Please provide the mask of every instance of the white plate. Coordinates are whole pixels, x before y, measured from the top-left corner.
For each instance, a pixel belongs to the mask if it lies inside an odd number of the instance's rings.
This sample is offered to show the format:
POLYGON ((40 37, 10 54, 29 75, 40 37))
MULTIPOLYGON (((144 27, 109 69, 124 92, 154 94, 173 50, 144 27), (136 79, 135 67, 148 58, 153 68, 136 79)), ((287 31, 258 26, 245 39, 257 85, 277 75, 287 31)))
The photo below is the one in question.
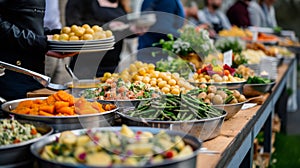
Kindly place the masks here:
POLYGON ((92 47, 107 46, 112 46, 116 43, 114 42, 108 42, 110 43, 96 44, 98 43, 94 44, 78 44, 74 45, 70 44, 63 45, 59 44, 50 44, 47 46, 51 47, 55 47, 66 48, 86 47, 92 47))
POLYGON ((78 50, 76 51, 85 50, 104 50, 108 48, 113 48, 113 46, 109 46, 111 47, 90 47, 84 48, 86 47, 82 48, 78 47, 80 48, 50 48, 49 50, 53 51, 56 50, 78 50))
POLYGON ((93 49, 89 48, 85 49, 50 49, 51 51, 60 52, 82 52, 80 53, 85 52, 98 52, 110 50, 114 49, 114 47, 109 47, 111 48, 97 48, 93 49))
POLYGON ((50 49, 80 49, 93 48, 91 49, 100 48, 110 48, 114 46, 113 44, 111 45, 103 45, 91 46, 87 45, 79 46, 67 46, 69 47, 61 46, 49 46, 50 49))
POLYGON ((63 45, 77 45, 92 44, 101 44, 105 43, 114 42, 115 39, 113 35, 112 37, 104 39, 94 40, 87 40, 71 41, 64 41, 48 40, 49 45, 50 44, 63 45))

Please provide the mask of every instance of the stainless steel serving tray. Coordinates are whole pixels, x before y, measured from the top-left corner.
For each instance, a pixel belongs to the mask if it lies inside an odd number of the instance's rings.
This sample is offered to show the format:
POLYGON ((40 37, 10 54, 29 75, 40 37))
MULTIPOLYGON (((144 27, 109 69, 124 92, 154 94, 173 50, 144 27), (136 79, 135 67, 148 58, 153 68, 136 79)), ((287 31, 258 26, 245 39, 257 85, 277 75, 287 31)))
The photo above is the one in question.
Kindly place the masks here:
POLYGON ((221 110, 223 110, 227 112, 227 114, 225 118, 226 120, 229 119, 239 112, 243 106, 247 101, 244 101, 246 102, 242 102, 233 104, 226 104, 216 105, 212 105, 212 106, 221 110))
POLYGON ((28 98, 15 100, 4 103, 1 107, 4 112, 8 114, 16 116, 15 117, 15 118, 33 121, 37 121, 46 123, 54 128, 55 132, 58 132, 66 130, 77 129, 88 128, 99 127, 110 126, 114 124, 115 112, 119 109, 117 108, 113 110, 102 113, 92 114, 83 115, 65 116, 53 116, 53 117, 33 115, 19 114, 12 112, 11 110, 15 109, 20 102, 23 101, 27 100, 46 99, 46 97, 37 97, 35 98, 28 98))
POLYGON ((193 85, 197 87, 198 87, 202 84, 206 84, 207 86, 212 85, 216 86, 218 88, 227 88, 231 90, 235 90, 242 91, 243 86, 246 82, 247 81, 243 81, 239 82, 189 82, 193 85))
POLYGON ((243 87, 243 94, 247 97, 253 97, 261 95, 271 91, 271 90, 276 83, 274 79, 272 79, 270 83, 264 84, 245 84, 243 87))
POLYGON ((126 115, 126 112, 120 113, 119 111, 118 113, 120 116, 123 124, 126 124, 132 126, 142 126, 158 128, 168 129, 176 131, 180 131, 185 132, 194 136, 204 141, 207 140, 212 139, 219 135, 223 122, 228 112, 224 111, 223 111, 221 116, 212 118, 198 120, 182 121, 161 121, 145 119, 144 118, 132 117, 126 115))
POLYGON ((53 133, 53 128, 43 123, 34 121, 18 120, 19 122, 23 124, 25 123, 34 125, 39 133, 43 134, 42 135, 41 137, 22 142, 17 144, 5 145, 1 145, 0 148, 0 157, 1 155, 0 163, 0 167, 28 167, 32 167, 34 159, 31 154, 30 151, 30 145, 33 143, 43 139, 53 133))
MULTIPOLYGON (((175 168, 180 168, 184 167, 188 168, 192 167, 196 167, 197 157, 197 156, 200 151, 200 147, 201 149, 202 142, 195 137, 194 137, 190 135, 186 135, 185 133, 166 130, 166 133, 170 135, 171 136, 178 136, 182 137, 185 143, 190 145, 194 150, 193 154, 189 156, 183 158, 171 160, 167 160, 161 163, 142 166, 143 168, 148 167, 154 167, 175 168)), ((46 139, 44 139, 36 143, 31 146, 31 151, 32 153, 37 159, 40 167, 47 168, 68 168, 83 167, 87 167, 96 168, 94 167, 81 164, 73 165, 75 164, 60 163, 43 159, 40 157, 40 153, 42 149, 44 146, 53 142, 60 136, 60 132, 56 134, 52 135, 46 139)), ((155 134, 159 133, 162 129, 143 127, 131 127, 129 128, 135 132, 140 131, 147 131, 152 133, 155 134)), ((122 128, 120 127, 108 127, 104 128, 95 128, 92 130, 103 131, 118 131, 122 128)), ((78 135, 82 134, 87 131, 86 129, 82 129, 80 130, 73 130, 72 132, 78 135)), ((110 167, 114 168, 119 167, 125 168, 134 167, 132 166, 113 166, 113 165, 110 167)), ((103 168, 101 167, 96 167, 99 168, 103 168)))

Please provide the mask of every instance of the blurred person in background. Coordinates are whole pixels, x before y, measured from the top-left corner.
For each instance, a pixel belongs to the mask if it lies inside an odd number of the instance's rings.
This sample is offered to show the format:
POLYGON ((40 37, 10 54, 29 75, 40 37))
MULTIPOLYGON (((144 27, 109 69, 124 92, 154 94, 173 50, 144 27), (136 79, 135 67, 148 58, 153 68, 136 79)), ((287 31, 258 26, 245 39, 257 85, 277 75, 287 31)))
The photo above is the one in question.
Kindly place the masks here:
POLYGON ((198 10, 198 6, 196 2, 194 1, 193 1, 188 4, 184 6, 185 18, 192 23, 196 25, 200 24, 199 23, 199 19, 197 14, 199 9, 198 10))
POLYGON ((266 18, 264 13, 261 7, 256 0, 251 0, 249 3, 248 9, 250 22, 251 26, 264 27, 268 26, 266 24, 266 18))
POLYGON ((231 24, 240 27, 245 28, 251 25, 249 15, 248 7, 251 0, 237 0, 227 11, 227 16, 231 24))
POLYGON ((156 48, 153 48, 153 44, 158 43, 161 39, 168 40, 167 34, 173 34, 174 37, 179 37, 179 33, 178 30, 183 26, 185 14, 184 13, 184 8, 180 0, 144 0, 141 9, 142 12, 147 12, 156 14, 156 23, 150 27, 149 31, 143 35, 139 37, 139 39, 137 59, 144 62, 150 63, 154 63, 167 57, 160 55, 156 55, 154 58, 152 55, 153 52, 160 52, 160 49, 156 48))
POLYGON ((231 25, 228 19, 225 14, 221 11, 220 12, 220 8, 222 5, 222 0, 204 0, 205 7, 201 10, 198 11, 198 17, 200 22, 204 24, 207 24, 214 29, 215 33, 217 33, 221 30, 226 29, 230 29, 231 27, 231 25))
MULTIPOLYGON (((77 53, 63 54, 47 50, 47 38, 46 34, 51 34, 56 32, 46 31, 45 33, 44 24, 45 1, 43 0, 38 1, 34 0, 0 0, 0 39, 1 43, 0 48, 0 60, 5 62, 31 70, 39 73, 44 74, 45 64, 44 65, 45 55, 60 58, 69 57, 77 53)), ((5 75, 0 77, 0 96, 7 100, 13 100, 22 98, 26 98, 28 92, 43 88, 42 85, 30 76, 8 70, 5 70, 5 75)))
MULTIPOLYGON (((69 64, 70 60, 70 58, 66 58, 60 59, 52 57, 46 57, 45 60, 45 74, 50 77, 51 77, 51 82, 63 84, 68 82, 72 80, 72 79, 65 69, 65 64, 69 64)), ((46 7, 44 21, 44 27, 51 29, 58 29, 60 30, 62 26, 60 20, 59 1, 57 0, 46 0, 46 7)))
POLYGON ((266 27, 270 27, 272 28, 277 27, 277 22, 275 12, 274 6, 273 6, 276 1, 277 0, 260 0, 259 3, 260 7, 261 6, 263 13, 264 11, 265 17, 266 27))
POLYGON ((273 5, 275 2, 275 0, 260 0, 257 2, 254 0, 252 0, 249 5, 248 11, 249 9, 249 14, 250 22, 252 26, 264 27, 268 27, 273 28, 277 26, 277 24, 274 6, 273 5))
MULTIPOLYGON (((130 5, 128 0, 68 0, 66 7, 66 22, 67 26, 88 24, 91 26, 95 25, 104 26, 104 25, 108 27, 102 27, 106 30, 109 29, 120 28, 126 26, 127 20, 118 21, 114 19, 116 19, 127 14, 131 10, 130 5)), ((99 65, 96 76, 101 78, 105 72, 115 73, 117 69, 120 59, 120 54, 121 54, 124 36, 129 35, 130 37, 134 37, 133 33, 134 34, 144 32, 143 28, 138 28, 134 25, 130 25, 129 28, 122 30, 112 30, 115 37, 115 42, 114 49, 106 52, 99 65)), ((71 60, 70 68, 74 68, 76 57, 71 60)))

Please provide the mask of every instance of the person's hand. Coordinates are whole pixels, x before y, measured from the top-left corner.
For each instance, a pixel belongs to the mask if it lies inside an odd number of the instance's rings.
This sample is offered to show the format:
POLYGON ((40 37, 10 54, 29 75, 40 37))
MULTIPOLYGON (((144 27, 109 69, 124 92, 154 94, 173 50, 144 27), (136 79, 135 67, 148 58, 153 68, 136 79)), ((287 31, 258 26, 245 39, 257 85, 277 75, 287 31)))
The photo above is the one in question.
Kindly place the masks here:
POLYGON ((204 23, 205 24, 201 24, 196 27, 196 30, 199 31, 203 29, 207 30, 209 34, 209 37, 213 38, 217 36, 217 34, 212 27, 208 24, 204 23))
POLYGON ((59 52, 49 51, 45 54, 48 56, 57 58, 61 58, 72 57, 79 54, 79 52, 59 52))
POLYGON ((113 21, 109 23, 109 28, 113 31, 121 31, 129 28, 129 25, 124 23, 120 21, 113 21))
POLYGON ((134 24, 132 25, 131 25, 129 29, 130 29, 130 32, 131 30, 134 34, 138 35, 142 35, 148 32, 148 31, 150 27, 148 26, 138 26, 134 24))

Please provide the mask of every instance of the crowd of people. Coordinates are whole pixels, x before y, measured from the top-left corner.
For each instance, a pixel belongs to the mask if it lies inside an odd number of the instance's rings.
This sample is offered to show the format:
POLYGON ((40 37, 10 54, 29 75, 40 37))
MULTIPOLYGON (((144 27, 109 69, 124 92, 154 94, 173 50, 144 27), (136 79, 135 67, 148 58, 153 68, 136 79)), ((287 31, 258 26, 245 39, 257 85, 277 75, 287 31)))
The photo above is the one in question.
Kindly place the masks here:
MULTIPOLYGON (((204 0, 204 6, 201 10, 195 2, 190 5, 184 4, 179 0, 144 0, 139 11, 150 12, 155 11, 173 15, 157 15, 156 23, 149 27, 135 27, 132 25, 127 29, 128 33, 118 31, 114 31, 116 42, 114 49, 107 52, 99 65, 97 76, 101 76, 105 72, 115 72, 118 66, 124 38, 138 37, 138 50, 144 51, 148 48, 151 48, 153 43, 157 43, 161 39, 167 39, 167 34, 177 34, 179 28, 183 26, 185 19, 187 19, 197 26, 200 26, 210 31, 212 36, 216 35, 220 30, 229 29, 234 25, 240 27, 256 26, 265 27, 276 27, 277 25, 275 13, 273 5, 276 0, 238 0, 225 12, 221 11, 222 0, 204 0)), ((29 0, 0 0, 0 44, 1 53, 0 60, 6 62, 29 69, 36 72, 48 75, 57 83, 64 83, 68 79, 64 71, 64 64, 74 63, 79 53, 61 53, 48 51, 47 40, 47 36, 59 32, 62 26, 60 21, 58 0, 44 0, 39 1, 29 0)), ((108 23, 113 22, 118 18, 132 12, 132 5, 129 0, 68 0, 65 11, 66 26, 88 24, 92 25, 107 26, 110 28, 108 23)), ((26 97, 27 92, 38 89, 43 87, 39 83, 30 77, 22 74, 6 70, 6 75, 0 77, 0 96, 8 100, 16 99, 26 97)), ((150 52, 142 52, 137 55, 137 59, 147 62, 158 61, 145 56, 150 52)), ((129 21, 124 19, 116 21, 113 25, 119 26, 129 21)))

